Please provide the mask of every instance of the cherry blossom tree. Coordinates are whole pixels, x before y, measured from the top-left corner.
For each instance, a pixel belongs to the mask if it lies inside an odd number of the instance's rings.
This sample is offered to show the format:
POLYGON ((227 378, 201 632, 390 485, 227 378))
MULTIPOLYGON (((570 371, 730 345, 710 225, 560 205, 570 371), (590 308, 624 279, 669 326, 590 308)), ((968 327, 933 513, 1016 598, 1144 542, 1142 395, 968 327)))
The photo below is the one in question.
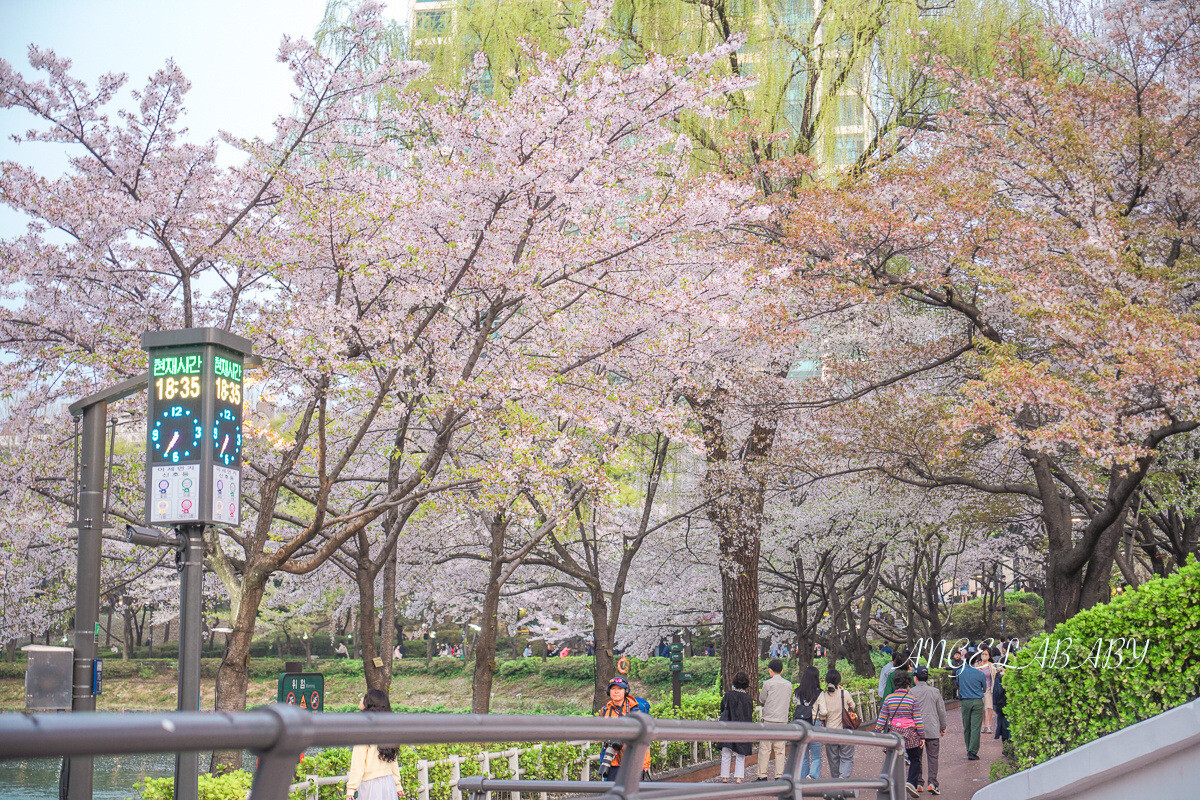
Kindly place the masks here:
MULTIPOLYGON (((941 336, 927 338, 918 358, 947 365, 943 393, 908 400, 946 420, 947 446, 931 460, 894 450, 881 467, 898 479, 922 486, 962 486, 987 494, 1023 497, 1035 504, 1047 539, 1047 622, 1050 626, 1107 597, 1112 567, 1131 501, 1166 440, 1196 428, 1195 323, 1190 312, 1195 251, 1193 183, 1198 109, 1195 101, 1197 14, 1183 3, 1109 5, 1099 39, 1084 40, 1058 29, 1047 57, 1028 38, 1015 41, 994 77, 978 80, 946 66, 938 73, 959 91, 955 106, 902 162, 843 197, 809 195, 801 203, 822 210, 820 219, 798 206, 790 232, 797 247, 816 258, 808 275, 836 276, 846 298, 872 295, 883 304, 928 310, 946 323, 941 336), (1000 450, 990 474, 965 468, 963 448, 1000 450)), ((832 372, 876 389, 903 383, 903 369, 886 376, 859 353, 830 361, 832 372)))

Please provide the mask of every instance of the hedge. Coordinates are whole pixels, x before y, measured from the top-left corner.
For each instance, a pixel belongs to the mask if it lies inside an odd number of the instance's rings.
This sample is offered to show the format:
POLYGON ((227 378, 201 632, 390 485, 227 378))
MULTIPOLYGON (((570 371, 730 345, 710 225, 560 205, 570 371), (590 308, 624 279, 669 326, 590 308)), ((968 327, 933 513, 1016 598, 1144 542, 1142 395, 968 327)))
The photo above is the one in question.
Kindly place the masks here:
POLYGON ((1189 701, 1200 695, 1200 583, 1200 566, 1193 556, 1176 575, 1150 581, 1135 590, 1127 590, 1107 604, 1085 610, 1057 626, 1054 632, 1037 637, 1012 656, 1004 681, 1008 697, 1007 709, 1019 767, 1024 768, 1047 760, 1090 741, 1189 701), (1131 640, 1136 643, 1136 652, 1128 648, 1131 640))
MULTIPOLYGON (((418 797, 417 759, 438 760, 453 755, 472 756, 485 750, 497 752, 513 747, 526 747, 521 744, 497 743, 488 745, 459 744, 400 747, 398 757, 403 792, 406 797, 418 797)), ((580 757, 580 749, 574 745, 553 743, 520 755, 519 761, 527 780, 561 780, 563 768, 580 757)), ((300 782, 309 775, 332 776, 347 774, 349 768, 351 750, 347 748, 328 748, 314 755, 306 755, 297 766, 294 782, 300 782)), ((201 775, 198 800, 244 800, 252 779, 251 773, 235 771, 219 777, 201 775)), ((448 783, 451 776, 451 767, 448 763, 430 766, 430 800, 449 800, 451 793, 448 783)), ((157 778, 140 780, 136 786, 143 800, 172 800, 172 778, 157 778)), ((344 784, 319 788, 319 800, 341 800, 345 794, 344 784)), ((491 775, 496 778, 511 778, 508 760, 503 758, 491 761, 491 775)), ((460 773, 463 777, 480 774, 482 764, 474 758, 461 762, 460 773)), ((304 800, 305 792, 292 794, 292 800, 304 800)))
POLYGON ((551 658, 541 664, 539 673, 544 679, 591 683, 595 680, 594 658, 586 656, 576 656, 578 657, 551 658))

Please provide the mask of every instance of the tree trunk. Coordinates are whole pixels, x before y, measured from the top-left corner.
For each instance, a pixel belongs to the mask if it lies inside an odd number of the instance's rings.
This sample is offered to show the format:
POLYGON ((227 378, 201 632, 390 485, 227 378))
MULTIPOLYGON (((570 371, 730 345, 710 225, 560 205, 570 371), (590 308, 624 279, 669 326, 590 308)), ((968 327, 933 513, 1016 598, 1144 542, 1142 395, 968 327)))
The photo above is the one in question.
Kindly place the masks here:
POLYGON ((472 687, 472 713, 485 714, 490 712, 490 703, 495 667, 499 601, 502 584, 502 575, 503 563, 497 558, 493 557, 490 564, 487 586, 481 611, 480 631, 477 638, 474 653, 475 660, 472 687))
POLYGON ((374 584, 374 572, 360 567, 356 572, 356 583, 359 594, 359 608, 357 618, 358 638, 367 689, 376 689, 386 693, 390 683, 390 670, 384 670, 384 660, 379 656, 376 632, 376 626, 374 584))
POLYGON ((383 571, 382 603, 380 646, 384 663, 384 670, 387 677, 387 685, 384 691, 390 691, 395 647, 399 644, 401 637, 397 635, 396 621, 397 617, 396 583, 398 546, 393 546, 390 553, 385 557, 385 565, 383 571))
POLYGON ((597 712, 608 702, 608 683, 616 673, 615 668, 615 642, 608 621, 609 609, 603 593, 598 586, 590 586, 590 609, 593 622, 594 664, 593 713, 597 712))
POLYGON ((719 543, 721 560, 722 606, 723 610, 721 668, 723 690, 729 689, 736 674, 744 671, 751 679, 750 693, 753 699, 757 699, 759 663, 758 656, 759 645, 758 626, 759 621, 758 566, 760 543, 757 529, 747 530, 738 525, 731 530, 727 527, 720 528, 719 543))
MULTIPOLYGON (((248 666, 250 658, 250 650, 259 608, 264 595, 264 587, 269 573, 248 569, 241 587, 241 599, 236 617, 232 621, 232 633, 226 635, 226 651, 218 669, 215 688, 214 710, 218 712, 237 712, 246 710, 248 683, 248 666)), ((211 771, 218 774, 242 768, 242 750, 230 751, 215 751, 212 756, 211 771)))

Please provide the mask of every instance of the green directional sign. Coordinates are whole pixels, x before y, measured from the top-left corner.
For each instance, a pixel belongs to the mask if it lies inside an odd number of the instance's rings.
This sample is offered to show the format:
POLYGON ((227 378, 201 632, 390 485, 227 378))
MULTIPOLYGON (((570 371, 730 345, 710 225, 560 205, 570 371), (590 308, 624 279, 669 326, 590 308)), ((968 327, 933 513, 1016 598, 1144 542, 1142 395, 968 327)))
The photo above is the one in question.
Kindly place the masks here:
POLYGON ((682 670, 683 658, 683 645, 679 643, 672 643, 669 647, 668 655, 669 665, 669 670, 673 672, 679 672, 682 670))
POLYGON ((324 703, 324 679, 321 673, 280 673, 277 684, 277 702, 294 705, 314 711, 322 711, 324 703))

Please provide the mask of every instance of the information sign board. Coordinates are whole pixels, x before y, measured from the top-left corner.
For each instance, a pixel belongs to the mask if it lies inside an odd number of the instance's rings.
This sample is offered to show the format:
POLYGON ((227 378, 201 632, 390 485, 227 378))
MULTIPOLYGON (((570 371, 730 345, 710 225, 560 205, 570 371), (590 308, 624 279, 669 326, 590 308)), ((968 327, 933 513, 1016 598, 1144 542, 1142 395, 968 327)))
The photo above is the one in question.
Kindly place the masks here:
POLYGON ((277 702, 299 706, 314 711, 323 711, 324 688, 323 675, 319 673, 280 673, 277 684, 277 702))

